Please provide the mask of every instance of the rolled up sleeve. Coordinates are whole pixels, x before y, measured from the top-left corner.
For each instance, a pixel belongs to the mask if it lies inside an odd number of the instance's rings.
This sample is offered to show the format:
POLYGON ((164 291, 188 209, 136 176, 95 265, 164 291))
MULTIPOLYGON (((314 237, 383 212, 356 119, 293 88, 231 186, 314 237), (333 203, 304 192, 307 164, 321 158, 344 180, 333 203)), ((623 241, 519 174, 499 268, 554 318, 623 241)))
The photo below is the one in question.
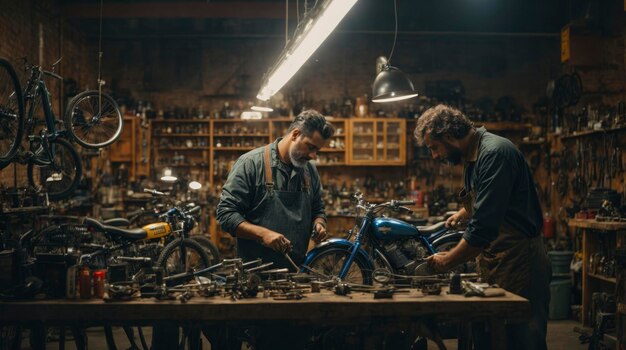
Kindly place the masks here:
POLYGON ((253 184, 251 180, 255 177, 256 170, 253 163, 250 159, 240 159, 234 165, 228 176, 227 180, 222 189, 219 202, 216 209, 216 218, 222 229, 234 236, 236 228, 245 220, 245 215, 249 210, 254 195, 253 184))
POLYGON ((517 166, 513 155, 507 150, 501 150, 491 152, 480 157, 476 165, 477 173, 476 190, 476 199, 473 216, 471 218, 463 237, 471 246, 478 247, 485 247, 496 239, 508 208, 514 183, 517 166))

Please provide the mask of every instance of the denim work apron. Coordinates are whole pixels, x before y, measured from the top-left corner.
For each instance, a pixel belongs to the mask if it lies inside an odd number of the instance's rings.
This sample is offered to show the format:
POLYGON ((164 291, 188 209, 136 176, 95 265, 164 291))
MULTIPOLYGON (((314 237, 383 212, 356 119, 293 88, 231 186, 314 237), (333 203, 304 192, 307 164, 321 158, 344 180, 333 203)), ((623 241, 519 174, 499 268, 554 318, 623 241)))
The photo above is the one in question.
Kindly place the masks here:
MULTIPOLYGON (((551 268, 543 243, 541 235, 534 237, 529 237, 520 231, 509 225, 503 223, 496 238, 476 259, 477 270, 484 282, 491 284, 496 284, 509 291, 528 299, 531 305, 531 318, 528 323, 507 326, 507 348, 512 349, 546 349, 547 315, 550 296, 549 286, 551 275, 551 268)), ((462 189, 460 199, 470 218, 473 217, 476 195, 473 190, 462 189)), ((478 349, 488 348, 485 339, 486 335, 481 334, 478 339, 474 339, 478 349)))
MULTIPOLYGON (((303 170, 303 182, 301 191, 284 191, 276 190, 273 181, 270 151, 270 144, 264 148, 265 181, 266 192, 262 200, 263 214, 257 218, 249 219, 252 224, 261 226, 284 235, 291 242, 293 249, 290 255, 296 264, 301 264, 304 260, 312 230, 312 216, 310 186, 310 175, 306 167, 303 170)), ((255 241, 243 239, 237 239, 238 249, 238 254, 245 262, 259 258, 266 262, 274 262, 273 268, 293 268, 283 255, 255 241)))

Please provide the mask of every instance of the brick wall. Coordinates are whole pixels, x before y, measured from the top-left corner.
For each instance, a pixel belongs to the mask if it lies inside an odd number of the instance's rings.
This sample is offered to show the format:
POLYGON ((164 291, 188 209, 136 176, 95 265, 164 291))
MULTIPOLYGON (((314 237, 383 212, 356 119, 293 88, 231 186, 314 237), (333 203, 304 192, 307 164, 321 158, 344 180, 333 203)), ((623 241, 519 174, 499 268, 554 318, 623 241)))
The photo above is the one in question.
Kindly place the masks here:
MULTIPOLYGON (((234 94, 246 88, 253 98, 259 88, 262 76, 278 55, 285 41, 278 38, 231 39, 227 38, 161 39, 149 38, 108 42, 105 49, 113 63, 104 68, 116 90, 129 94, 136 99, 153 101, 160 108, 166 109, 175 106, 219 108, 224 100, 223 95, 234 94), (240 79, 242 75, 249 76, 245 82, 240 79)), ((417 89, 422 92, 426 82, 436 80, 460 80, 464 85, 467 97, 474 100, 489 96, 494 100, 504 95, 513 96, 517 102, 528 109, 543 93, 548 80, 559 74, 559 40, 557 36, 518 37, 512 36, 478 36, 400 35, 391 63, 409 74, 417 89)), ((327 41, 283 90, 284 94, 304 93, 305 99, 320 102, 350 96, 371 95, 371 84, 375 77, 375 61, 378 56, 389 54, 394 38, 390 35, 370 35, 351 33, 334 33, 327 41)))
MULTIPOLYGON (((0 0, 0 56, 8 58, 13 64, 20 77, 21 83, 25 85, 27 77, 24 72, 21 57, 26 57, 30 63, 40 65, 48 70, 58 58, 64 57, 56 71, 66 79, 76 80, 79 91, 89 86, 95 87, 97 53, 94 45, 90 45, 83 33, 64 19, 60 11, 59 0, 42 1, 32 0, 0 0)), ((61 116, 60 109, 62 98, 63 84, 57 80, 47 78, 46 83, 52 95, 53 108, 58 118, 61 116)), ((0 184, 12 186, 15 179, 13 165, 0 171, 0 184)), ((26 184, 26 166, 18 165, 18 186, 26 184)))

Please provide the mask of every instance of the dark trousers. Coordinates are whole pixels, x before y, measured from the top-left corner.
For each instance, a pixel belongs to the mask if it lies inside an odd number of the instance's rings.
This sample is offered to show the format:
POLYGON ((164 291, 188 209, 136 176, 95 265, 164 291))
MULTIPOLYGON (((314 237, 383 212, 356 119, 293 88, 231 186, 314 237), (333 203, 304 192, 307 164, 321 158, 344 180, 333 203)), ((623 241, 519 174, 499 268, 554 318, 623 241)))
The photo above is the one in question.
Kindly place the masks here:
MULTIPOLYGON (((530 300, 531 316, 528 322, 506 325, 507 349, 534 350, 546 350, 547 323, 550 297, 550 290, 551 270, 550 263, 546 254, 541 254, 538 259, 532 259, 530 266, 530 284, 526 295, 520 295, 530 300)), ((472 338, 474 345, 474 349, 487 350, 491 349, 489 326, 483 322, 472 323, 472 338)))

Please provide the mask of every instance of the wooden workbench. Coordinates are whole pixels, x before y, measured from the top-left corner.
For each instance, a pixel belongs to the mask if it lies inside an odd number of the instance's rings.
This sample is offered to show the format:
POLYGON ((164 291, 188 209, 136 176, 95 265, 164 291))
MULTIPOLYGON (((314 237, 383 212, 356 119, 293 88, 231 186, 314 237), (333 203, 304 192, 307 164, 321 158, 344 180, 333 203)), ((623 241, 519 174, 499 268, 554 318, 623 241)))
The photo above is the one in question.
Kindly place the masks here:
POLYGON ((348 296, 338 296, 329 291, 305 294, 302 300, 278 300, 260 297, 233 301, 224 297, 195 297, 186 303, 175 301, 159 301, 151 298, 126 301, 105 302, 101 300, 65 300, 10 302, 0 302, 0 324, 33 324, 82 326, 139 324, 146 325, 158 322, 171 322, 183 325, 213 324, 245 326, 286 322, 293 325, 311 325, 315 326, 350 325, 375 326, 397 324, 405 329, 425 319, 434 320, 454 320, 466 324, 471 321, 486 320, 492 324, 494 348, 505 348, 504 322, 522 322, 529 317, 529 304, 526 299, 510 293, 502 297, 486 298, 447 295, 445 289, 439 296, 425 296, 416 290, 395 294, 393 299, 374 299, 372 294, 362 293, 353 293, 348 296))

